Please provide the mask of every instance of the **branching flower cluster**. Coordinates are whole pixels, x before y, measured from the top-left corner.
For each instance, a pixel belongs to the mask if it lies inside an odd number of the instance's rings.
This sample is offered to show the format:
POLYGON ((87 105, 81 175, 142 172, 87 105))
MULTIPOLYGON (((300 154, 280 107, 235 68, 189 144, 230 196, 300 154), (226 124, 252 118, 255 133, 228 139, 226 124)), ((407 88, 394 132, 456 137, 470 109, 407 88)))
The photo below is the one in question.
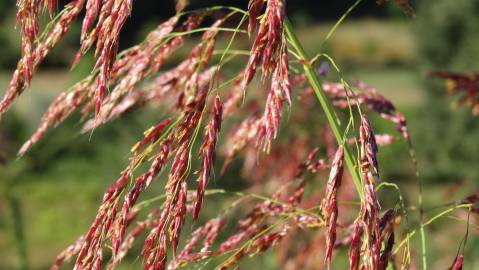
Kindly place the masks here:
MULTIPOLYGON (((73 61, 74 66, 93 46, 96 62, 90 74, 54 99, 42 118, 38 128, 19 150, 19 155, 24 155, 51 129, 76 112, 83 116, 83 132, 90 132, 132 110, 150 106, 166 111, 132 148, 128 164, 106 191, 90 228, 73 244, 58 255, 51 269, 59 269, 65 262, 74 261, 74 269, 115 269, 139 243, 144 269, 175 269, 192 265, 206 265, 214 259, 218 269, 230 269, 238 266, 241 261, 273 248, 285 269, 305 269, 332 268, 338 249, 349 249, 349 269, 382 270, 392 266, 408 269, 412 264, 409 240, 413 235, 407 227, 405 236, 402 220, 407 218, 404 204, 392 209, 382 209, 377 195, 382 182, 377 154, 380 148, 398 140, 395 134, 376 134, 367 114, 374 114, 395 124, 399 136, 411 145, 406 118, 390 101, 368 84, 358 80, 354 85, 327 81, 327 72, 311 73, 313 62, 301 57, 304 52, 286 17, 287 0, 250 0, 246 11, 230 7, 215 7, 197 10, 186 10, 189 1, 177 1, 177 13, 149 33, 143 42, 119 53, 120 33, 135 4, 130 0, 76 0, 66 5, 40 33, 39 17, 45 8, 53 15, 57 9, 55 1, 18 0, 18 17, 22 34, 22 55, 0 106, 0 117, 25 89, 40 64, 72 26, 81 12, 85 12, 80 39, 80 47, 73 61), (221 177, 235 162, 243 165, 242 175, 250 186, 245 192, 210 189, 212 177, 221 177), (241 198, 212 218, 203 216, 201 210, 208 206, 206 198, 219 193, 241 198), (325 112, 338 118, 349 118, 349 126, 338 133, 339 120, 329 117, 329 126, 321 119, 307 130, 316 107, 316 94, 325 112), (184 43, 187 38, 197 42, 186 58, 170 69, 164 65, 184 43), (247 54, 242 69, 231 79, 221 71, 225 64, 247 54), (144 202, 138 201, 156 180, 165 193, 144 202), (235 38, 252 40, 251 51, 233 50, 235 38), (295 133, 287 139, 281 138, 281 123, 287 122, 295 133), (230 40, 226 49, 221 49, 217 39, 230 40), (288 120, 283 118, 285 101, 290 108, 288 120), (358 201, 359 207, 347 205, 348 201, 358 201), (196 229, 189 232, 184 228, 187 223, 196 229), (400 243, 396 242, 398 234, 404 238, 400 243), (228 27, 239 20, 237 28, 228 27), (317 254, 323 254, 318 263, 317 254)), ((464 77, 446 76, 455 83, 454 92, 470 85, 464 77)), ((455 207, 473 209, 478 197, 472 196, 455 207)), ((414 14, 407 0, 395 1, 409 16, 414 14)), ((461 269, 464 257, 459 253, 450 269, 461 269)))

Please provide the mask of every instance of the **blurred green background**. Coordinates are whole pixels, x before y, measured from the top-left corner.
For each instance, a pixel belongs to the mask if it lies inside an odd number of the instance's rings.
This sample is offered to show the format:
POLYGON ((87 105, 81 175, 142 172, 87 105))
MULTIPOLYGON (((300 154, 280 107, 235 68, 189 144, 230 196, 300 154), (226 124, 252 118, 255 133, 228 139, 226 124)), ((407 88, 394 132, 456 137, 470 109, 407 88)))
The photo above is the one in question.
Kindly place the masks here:
MULTIPOLYGON (((427 75, 430 70, 479 71, 479 1, 463 0, 414 1, 417 19, 406 18, 394 4, 379 7, 372 1, 364 1, 339 28, 326 45, 326 49, 341 67, 347 80, 360 79, 374 86, 387 97, 408 117, 413 143, 417 153, 421 178, 425 181, 425 206, 431 206, 463 197, 478 189, 479 165, 479 119, 472 117, 469 108, 452 109, 443 82, 431 79, 427 75), (450 193, 457 185, 461 185, 461 191, 450 193)), ((79 116, 73 117, 50 133, 24 157, 17 159, 15 153, 37 126, 43 113, 55 95, 89 72, 91 60, 86 59, 71 73, 68 66, 78 45, 79 24, 52 53, 33 79, 31 86, 4 117, 0 125, 0 269, 47 269, 58 252, 74 241, 91 223, 104 190, 117 176, 127 162, 130 146, 142 136, 142 131, 153 124, 157 118, 153 109, 136 111, 97 130, 90 136, 80 134, 79 116)), ((303 43, 311 54, 317 51, 327 32, 353 1, 305 1, 289 1, 288 11, 303 43)), ((417 182, 406 144, 400 141, 381 149, 380 162, 385 180, 400 183, 408 203, 416 204, 417 182)), ((15 23, 15 1, 0 1, 0 94, 6 88, 19 56, 19 32, 13 30, 15 23)), ((172 1, 157 1, 165 4, 153 4, 140 1, 135 4, 133 15, 122 34, 122 47, 125 48, 143 39, 147 32, 163 19, 174 13, 172 1)), ((449 236, 440 235, 429 242, 430 269, 444 269, 452 260, 464 230, 463 224, 453 225, 447 222, 449 236)), ((479 269, 479 264, 472 254, 479 254, 477 235, 475 230, 469 243, 466 269, 479 269)), ((390 124, 374 118, 377 133, 394 132, 390 124)), ((270 255, 260 262, 267 269, 278 269, 270 255)), ((246 1, 225 1, 244 7, 246 1)), ((149 192, 162 191, 158 185, 149 192)), ((225 2, 212 0, 211 5, 225 2)), ((193 5, 200 6, 202 1, 195 1, 193 5)))

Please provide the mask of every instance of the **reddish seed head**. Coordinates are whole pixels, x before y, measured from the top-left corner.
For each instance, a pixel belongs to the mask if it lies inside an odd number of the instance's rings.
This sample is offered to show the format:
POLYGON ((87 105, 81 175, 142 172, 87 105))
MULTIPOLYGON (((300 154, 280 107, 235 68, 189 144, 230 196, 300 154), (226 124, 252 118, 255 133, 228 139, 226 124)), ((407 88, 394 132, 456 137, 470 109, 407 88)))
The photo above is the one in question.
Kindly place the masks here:
POLYGON ((350 270, 359 270, 360 257, 360 253, 361 245, 360 247, 361 230, 360 226, 359 221, 355 221, 354 225, 350 247, 349 254, 349 258, 350 270))
POLYGON ((455 260, 453 264, 450 268, 450 270, 461 270, 463 269, 463 265, 464 255, 460 254, 462 255, 459 255, 459 256, 455 258, 455 260))
POLYGON ((325 262, 330 265, 332 257, 332 253, 334 246, 336 238, 336 225, 338 214, 337 195, 338 189, 340 185, 343 172, 343 161, 344 151, 343 146, 339 146, 332 163, 329 177, 326 188, 326 193, 322 203, 322 208, 325 220, 327 224, 326 239, 326 255, 325 262))
POLYGON ((203 144, 200 150, 201 154, 203 158, 203 164, 201 169, 199 173, 198 186, 196 200, 194 205, 193 214, 193 218, 195 221, 198 217, 202 204, 203 198, 208 181, 216 159, 216 144, 218 135, 221 128, 222 117, 223 113, 223 107, 219 98, 217 95, 214 102, 213 113, 213 118, 207 126, 205 131, 204 140, 203 144))
MULTIPOLYGON (((245 71, 243 83, 243 90, 245 91, 247 86, 253 78, 256 72, 257 66, 262 65, 263 71, 266 74, 270 74, 281 64, 281 58, 280 54, 285 45, 283 35, 284 5, 284 0, 268 0, 266 10, 262 19, 251 51, 251 55, 246 68, 245 71)), ((250 14, 250 21, 257 17, 262 4, 254 0, 249 3, 250 5, 252 14, 250 14)), ((256 26, 255 22, 250 22, 250 28, 256 26)))
POLYGON ((249 19, 248 30, 248 34, 251 36, 256 29, 258 24, 258 16, 262 9, 264 5, 265 0, 250 0, 248 6, 249 19))
POLYGON ((361 162, 364 164, 361 166, 367 166, 373 169, 374 174, 379 174, 378 164, 376 156, 378 149, 374 133, 371 125, 368 119, 365 115, 362 115, 361 118, 360 132, 361 154, 361 162))
MULTIPOLYGON (((21 58, 18 62, 17 67, 11 79, 8 87, 3 98, 0 102, 0 119, 5 112, 6 112, 13 102, 26 88, 33 73, 41 62, 42 62, 52 49, 70 29, 70 28, 83 7, 84 3, 83 1, 75 1, 66 5, 65 12, 62 12, 56 22, 43 34, 41 39, 36 40, 36 46, 24 45, 30 48, 31 46, 31 53, 28 53, 21 58)), ((29 36, 33 39, 34 30, 28 30, 29 36)), ((29 41, 24 44, 30 44, 29 41)))

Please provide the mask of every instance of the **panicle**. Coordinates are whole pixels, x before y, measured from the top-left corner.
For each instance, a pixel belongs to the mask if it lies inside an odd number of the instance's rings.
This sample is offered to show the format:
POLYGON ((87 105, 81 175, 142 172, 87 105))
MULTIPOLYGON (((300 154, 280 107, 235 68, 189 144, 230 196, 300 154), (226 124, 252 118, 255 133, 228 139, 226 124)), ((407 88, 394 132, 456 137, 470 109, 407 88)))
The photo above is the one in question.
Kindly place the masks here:
POLYGON ((258 136, 258 145, 262 145, 264 151, 270 151, 271 142, 277 135, 282 117, 283 101, 283 94, 290 106, 291 104, 291 85, 289 79, 289 67, 287 57, 287 52, 286 47, 284 47, 281 54, 281 62, 276 67, 272 75, 271 86, 267 99, 264 113, 261 119, 261 123, 259 127, 258 136))
MULTIPOLYGON (((199 123, 205 105, 209 84, 205 83, 201 85, 196 82, 190 86, 195 88, 190 90, 192 98, 188 98, 183 108, 183 114, 182 121, 176 128, 174 132, 174 143, 176 145, 176 153, 172 163, 171 168, 166 186, 166 192, 167 196, 163 205, 161 214, 155 227, 150 232, 144 244, 143 251, 145 262, 145 269, 165 269, 167 249, 166 242, 166 229, 168 225, 168 221, 171 220, 169 224, 170 240, 175 256, 181 231, 183 227, 186 214, 187 184, 186 181, 189 164, 190 142, 199 123)), ((192 78, 197 80, 197 77, 192 78)))
MULTIPOLYGON (((172 138, 166 138, 160 145, 158 153, 154 156, 148 171, 136 178, 133 185, 125 196, 120 214, 117 220, 114 232, 111 238, 114 257, 118 253, 126 231, 126 227, 128 226, 128 216, 132 207, 136 202, 141 193, 152 184, 151 183, 164 167, 168 159, 171 148, 172 138)), ((154 140, 152 140, 151 134, 146 135, 145 138, 150 143, 152 143, 158 139, 160 133, 154 135, 154 140)), ((165 121, 163 121, 156 127, 162 127, 159 129, 163 130, 165 126, 165 121)), ((158 133, 158 130, 154 131, 158 133)))
MULTIPOLYGON (((0 103, 0 119, 5 112, 6 112, 13 102, 26 88, 34 72, 41 62, 42 62, 52 49, 70 29, 76 18, 83 8, 84 2, 83 0, 77 0, 66 5, 64 9, 53 23, 51 27, 49 27, 45 33, 38 37, 35 41, 36 46, 31 46, 30 52, 23 52, 21 59, 17 62, 17 67, 10 81, 4 96, 0 103)), ((29 17, 27 25, 34 24, 29 17)), ((30 41, 26 41, 26 46, 30 46, 30 41)), ((24 0, 30 3, 32 0, 24 0)), ((31 34, 31 30, 26 30, 31 34)))
POLYGON ((52 16, 57 6, 57 0, 18 0, 17 3, 18 10, 16 16, 16 22, 21 24, 22 42, 21 46, 23 59, 25 82, 27 86, 30 82, 31 77, 34 69, 34 46, 40 32, 39 17, 42 10, 48 9, 52 16))
POLYGON ((224 253, 237 247, 243 240, 248 238, 254 235, 258 232, 260 231, 260 229, 256 224, 252 224, 252 225, 248 227, 244 230, 236 234, 232 235, 225 241, 221 244, 216 253, 218 255, 220 255, 224 253))
POLYGON ((150 213, 147 219, 136 223, 136 224, 131 230, 124 238, 119 249, 111 259, 105 268, 110 270, 115 268, 118 265, 131 249, 136 238, 141 234, 147 229, 155 225, 154 219, 152 218, 158 214, 158 209, 150 213))
POLYGON ((103 200, 94 221, 86 235, 82 246, 77 258, 75 265, 75 269, 89 269, 96 265, 101 264, 103 244, 116 217, 119 201, 118 199, 128 182, 131 171, 127 169, 121 175, 108 189, 103 196, 103 200))
POLYGON ((70 92, 62 92, 52 103, 42 118, 39 126, 32 136, 23 144, 18 153, 19 157, 23 155, 35 144, 42 138, 49 127, 55 126, 66 118, 77 108, 87 100, 88 96, 88 91, 87 87, 89 83, 86 78, 75 85, 70 92))
POLYGON ((176 269, 180 267, 184 264, 195 262, 205 258, 211 255, 212 253, 211 249, 212 245, 218 236, 220 231, 225 224, 224 220, 221 218, 216 218, 210 220, 200 227, 193 232, 190 239, 188 240, 183 249, 177 257, 168 265, 168 269, 176 269), (199 245, 203 238, 203 245, 199 251, 195 251, 199 245))
POLYGON ((167 254, 167 248, 166 233, 165 229, 170 209, 170 205, 164 202, 164 207, 161 211, 161 213, 158 217, 154 222, 155 225, 148 235, 144 242, 142 251, 145 262, 145 269, 162 269, 166 266, 167 254))
POLYGON ((202 167, 199 173, 198 185, 197 192, 196 200, 194 205, 193 216, 193 220, 197 220, 202 204, 203 198, 208 181, 216 159, 216 145, 219 132, 220 132, 223 112, 223 107, 219 98, 217 95, 214 101, 213 112, 213 117, 206 127, 203 144, 200 149, 201 155, 203 159, 202 163, 202 167))
POLYGON ((280 231, 267 233, 256 238, 250 243, 249 243, 243 247, 232 256, 220 265, 218 269, 227 269, 232 266, 236 265, 242 258, 248 255, 252 256, 260 252, 263 252, 276 245, 280 241, 281 241, 290 229, 288 226, 284 226, 280 231))
POLYGON ((248 4, 249 21, 248 28, 248 34, 251 36, 256 29, 258 24, 258 17, 264 5, 265 0, 250 0, 248 4))
POLYGON ((371 110, 376 112, 383 118, 396 124, 397 131, 401 133, 402 137, 408 142, 410 139, 406 117, 396 109, 392 102, 379 94, 375 88, 361 81, 356 81, 356 86, 362 91, 357 94, 350 93, 346 91, 344 84, 339 83, 327 82, 323 83, 323 88, 326 94, 331 98, 334 105, 343 108, 349 107, 350 105, 363 104, 371 110))
MULTIPOLYGON (((97 125, 101 124, 112 118, 113 110, 127 93, 129 93, 146 77, 157 72, 159 68, 163 65, 164 59, 171 55, 171 53, 182 45, 184 37, 176 37, 170 40, 166 38, 174 29, 180 17, 174 16, 167 21, 159 25, 156 29, 149 33, 145 41, 128 56, 119 58, 117 62, 124 59, 127 60, 126 64, 122 69, 123 73, 121 77, 116 74, 115 70, 116 62, 112 68, 110 80, 115 82, 109 96, 105 100, 102 105, 102 109, 93 121, 97 125)), ((198 25, 188 24, 188 28, 197 26, 198 25)), ((197 17, 192 15, 187 20, 186 24, 193 17, 197 17)), ((187 28, 184 24, 181 28, 187 28)))
POLYGON ((358 96, 359 102, 366 105, 370 109, 380 114, 381 117, 392 122, 396 124, 396 128, 401 134, 406 141, 410 140, 409 132, 407 126, 407 122, 406 118, 402 113, 398 112, 392 102, 383 96, 378 93, 376 89, 369 85, 361 81, 357 81, 356 83, 358 87, 364 91, 358 96))
MULTIPOLYGON (((268 0, 266 4, 266 10, 260 23, 257 34, 255 38, 248 63, 246 67, 243 82, 243 91, 244 91, 253 78, 259 65, 262 67, 265 74, 271 74, 276 68, 280 60, 280 51, 285 45, 283 34, 283 28, 284 12, 285 5, 284 0, 268 0)), ((262 3, 257 3, 257 1, 250 1, 250 5, 252 13, 250 13, 250 21, 257 21, 258 11, 261 9, 262 3)), ((252 27, 256 24, 254 23, 248 27, 252 27)))
MULTIPOLYGON (((120 197, 126 188, 132 174, 133 170, 137 165, 138 159, 132 158, 129 165, 121 174, 117 181, 110 185, 105 193, 96 217, 85 237, 84 242, 75 264, 75 269, 88 269, 96 265, 101 266, 103 245, 108 238, 112 239, 114 255, 118 252, 125 233, 131 208, 136 201, 141 192, 147 187, 160 171, 167 160, 170 142, 167 138, 162 144, 158 153, 153 160, 149 171, 136 179, 134 185, 126 195, 121 210, 120 216, 117 218, 118 207, 120 203, 120 197)), ((166 125, 166 121, 161 123, 158 126, 161 132, 166 125)), ((150 144, 155 143, 148 133, 146 137, 150 144)))
MULTIPOLYGON (((389 134, 375 134, 375 136, 376 144, 379 146, 385 146, 390 145, 399 139, 399 138, 393 135, 389 134)), ((356 144, 356 140, 355 138, 351 138, 348 140, 348 144, 352 146, 356 144)))
MULTIPOLYGON (((146 76, 157 71, 162 64, 157 58, 163 59, 168 57, 174 50, 182 44, 184 36, 176 37, 159 48, 154 59, 148 59, 148 69, 141 65, 136 64, 144 62, 144 57, 147 51, 149 56, 154 50, 152 49, 162 42, 167 34, 171 32, 178 19, 176 16, 162 24, 149 34, 145 42, 140 46, 136 46, 126 51, 114 64, 111 71, 111 79, 112 84, 116 83, 111 95, 107 97, 101 113, 94 119, 87 121, 83 128, 83 132, 91 130, 111 119, 117 117, 135 105, 140 105, 155 98, 153 91, 146 92, 138 90, 123 98, 123 95, 132 89, 146 76)), ((73 86, 72 89, 59 95, 52 103, 50 107, 43 117, 39 127, 29 140, 25 143, 19 152, 22 156, 30 147, 41 139, 48 128, 57 125, 64 120, 74 111, 83 106, 82 112, 85 118, 94 106, 90 101, 99 85, 99 78, 91 75, 73 86)), ((189 29, 196 27, 201 22, 202 17, 193 14, 187 18, 182 28, 189 29)))

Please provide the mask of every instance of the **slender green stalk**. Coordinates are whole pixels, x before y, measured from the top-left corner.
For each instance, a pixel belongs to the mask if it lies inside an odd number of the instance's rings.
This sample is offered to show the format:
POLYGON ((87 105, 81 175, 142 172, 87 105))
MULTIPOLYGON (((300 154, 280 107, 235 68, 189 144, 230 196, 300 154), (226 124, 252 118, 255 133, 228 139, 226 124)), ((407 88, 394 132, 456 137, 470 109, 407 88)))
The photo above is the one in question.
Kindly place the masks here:
MULTIPOLYGON (((320 46, 321 49, 322 49, 324 45, 331 37, 336 30, 353 10, 363 1, 361 0, 357 0, 353 5, 348 8, 348 9, 334 25, 330 30, 327 35, 326 37, 320 46)), ((323 50, 319 50, 321 51, 323 50)))
POLYGON ((330 102, 322 88, 319 79, 312 66, 309 64, 308 57, 305 51, 295 33, 289 19, 286 19, 284 23, 285 30, 291 44, 299 55, 304 70, 309 82, 313 88, 316 95, 324 111, 329 124, 337 142, 340 146, 344 144, 344 155, 347 167, 351 175, 356 188, 361 200, 363 199, 363 194, 360 174, 355 165, 355 160, 348 147, 344 142, 343 137, 343 133, 341 129, 341 125, 330 102))
MULTIPOLYGON (((445 216, 454 211, 458 209, 471 207, 472 204, 461 204, 456 206, 455 206, 445 210, 439 213, 431 218, 425 222, 420 224, 418 228, 423 228, 428 226, 434 222, 438 219, 445 216)), ((402 240, 393 252, 393 255, 396 254, 407 241, 416 234, 417 230, 413 230, 402 240)))

